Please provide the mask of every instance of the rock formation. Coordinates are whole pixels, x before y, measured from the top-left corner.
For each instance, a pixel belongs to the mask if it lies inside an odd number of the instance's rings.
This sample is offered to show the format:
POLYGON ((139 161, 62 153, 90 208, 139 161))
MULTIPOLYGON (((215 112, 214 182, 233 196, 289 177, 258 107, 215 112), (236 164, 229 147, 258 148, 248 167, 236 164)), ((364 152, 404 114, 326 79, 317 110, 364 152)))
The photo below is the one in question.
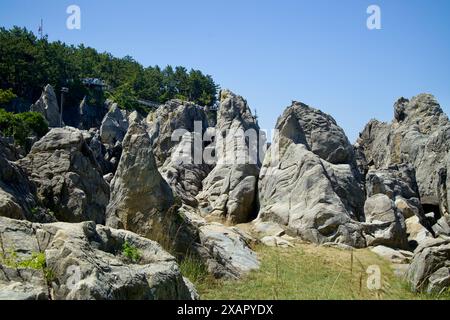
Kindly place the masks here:
POLYGON ((382 123, 376 120, 369 122, 361 134, 358 143, 366 158, 367 164, 373 166, 378 169, 387 167, 391 165, 406 163, 411 165, 415 170, 415 177, 417 182, 420 200, 426 211, 435 211, 439 216, 448 214, 448 204, 446 183, 448 162, 446 158, 450 147, 450 122, 433 96, 426 94, 421 94, 409 100, 404 98, 399 99, 394 106, 394 119, 392 123, 382 123))
POLYGON ((28 220, 38 219, 38 217, 33 217, 32 211, 37 205, 35 195, 36 190, 34 186, 29 180, 25 172, 11 160, 15 159, 14 147, 1 140, 0 142, 0 216, 4 216, 15 219, 30 219, 28 220))
POLYGON ((238 223, 247 222, 256 216, 256 210, 257 178, 259 174, 259 162, 260 144, 259 127, 246 101, 241 97, 225 90, 221 92, 221 99, 217 119, 215 142, 215 155, 218 163, 203 182, 203 190, 197 197, 200 203, 200 208, 202 215, 218 217, 232 223, 238 223))
POLYGON ((411 284, 413 291, 420 291, 437 294, 441 293, 445 290, 450 287, 450 238, 429 239, 421 244, 415 251, 414 257, 408 271, 408 278, 411 284))
POLYGON ((294 233, 305 239, 318 243, 337 242, 363 248, 366 244, 362 228, 358 222, 363 216, 364 194, 357 172, 353 149, 343 131, 330 116, 295 101, 278 120, 276 127, 279 131, 266 155, 259 178, 259 196, 260 204, 259 219, 266 221, 274 221, 286 226, 294 233))
POLYGON ((132 123, 123 141, 123 150, 116 174, 111 182, 111 199, 107 208, 107 226, 129 230, 159 242, 165 247, 178 254, 185 254, 198 237, 195 231, 191 230, 190 225, 184 221, 183 216, 178 213, 178 205, 174 203, 174 198, 170 187, 158 171, 152 149, 150 138, 144 125, 139 123, 132 123))
POLYGON ((86 141, 82 131, 69 127, 53 129, 33 146, 29 154, 24 158, 18 161, 18 164, 26 169, 31 179, 37 186, 37 197, 41 204, 46 208, 52 211, 58 221, 70 222, 93 221, 100 223, 105 223, 105 211, 109 198, 109 186, 104 180, 100 169, 86 141))
POLYGON ((55 94, 53 87, 51 85, 47 85, 44 90, 40 98, 30 107, 30 111, 38 112, 42 114, 45 119, 47 120, 49 127, 59 127, 62 125, 61 121, 59 108, 58 101, 55 94))
POLYGON ((196 297, 196 293, 192 289, 192 285, 183 278, 174 257, 167 253, 155 242, 138 236, 128 231, 111 229, 91 222, 72 224, 67 223, 37 224, 0 217, 0 237, 1 241, 0 266, 0 299, 31 300, 42 300, 46 299, 59 300, 116 300, 131 299, 135 300, 176 299, 189 300, 196 297), (27 260, 35 263, 24 264, 27 260))
POLYGON ((102 143, 112 145, 122 141, 127 131, 129 125, 127 116, 126 111, 120 109, 116 103, 111 103, 111 105, 108 112, 104 118, 101 124, 100 131, 100 135, 102 143))
POLYGON ((194 158, 194 152, 197 152, 202 161, 204 147, 203 135, 209 126, 207 116, 204 110, 200 107, 192 103, 185 102, 178 100, 172 100, 161 106, 154 112, 149 114, 146 120, 149 126, 149 133, 151 137, 153 149, 157 165, 164 179, 168 182, 176 196, 179 197, 182 202, 191 206, 197 206, 197 201, 195 198, 202 188, 202 182, 210 171, 212 166, 200 161, 197 163, 194 158))

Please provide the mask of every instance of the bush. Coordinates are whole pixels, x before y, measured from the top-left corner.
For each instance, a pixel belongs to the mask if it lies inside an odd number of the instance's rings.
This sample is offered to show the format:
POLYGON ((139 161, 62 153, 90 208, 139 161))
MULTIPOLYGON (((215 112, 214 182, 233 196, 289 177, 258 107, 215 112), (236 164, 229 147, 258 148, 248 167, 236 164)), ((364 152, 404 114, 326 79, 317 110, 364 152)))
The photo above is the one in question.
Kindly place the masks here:
POLYGON ((12 89, 6 89, 8 90, 0 89, 0 106, 2 106, 9 103, 9 102, 17 97, 13 92, 12 89))
POLYGON ((127 241, 126 240, 122 247, 122 253, 126 258, 135 263, 139 261, 141 257, 139 252, 137 248, 133 246, 127 241))
POLYGON ((28 137, 34 134, 38 136, 39 138, 45 135, 48 131, 48 126, 45 120, 41 114, 36 112, 28 112, 17 114, 11 113, 4 110, 0 108, 0 132, 5 136, 9 136, 14 138, 17 144, 21 146, 25 146, 27 137, 28 137))
POLYGON ((17 118, 21 121, 23 121, 24 125, 27 127, 38 136, 41 137, 45 135, 49 130, 48 125, 44 118, 40 113, 34 112, 24 112, 26 113, 21 113, 16 115, 17 118))

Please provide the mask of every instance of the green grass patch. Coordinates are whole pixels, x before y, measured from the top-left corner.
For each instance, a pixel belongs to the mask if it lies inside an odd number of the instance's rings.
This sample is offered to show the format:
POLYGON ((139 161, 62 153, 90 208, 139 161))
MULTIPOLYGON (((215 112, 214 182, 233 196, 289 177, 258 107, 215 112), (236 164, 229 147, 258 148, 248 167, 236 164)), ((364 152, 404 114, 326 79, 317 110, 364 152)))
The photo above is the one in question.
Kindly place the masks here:
POLYGON ((205 265, 198 259, 191 256, 189 256, 182 260, 179 265, 180 266, 180 270, 183 276, 187 278, 194 283, 205 283, 211 281, 210 276, 205 265))
POLYGON ((433 296, 422 294, 415 294, 410 291, 407 283, 395 275, 389 263, 381 259, 367 249, 348 251, 305 244, 301 244, 293 248, 286 249, 257 246, 256 250, 261 261, 260 269, 251 273, 243 279, 238 281, 222 281, 203 278, 192 279, 202 300, 231 299, 243 300, 247 299, 304 300, 364 300, 385 299, 390 300, 450 298, 450 295, 433 296), (373 291, 368 289, 367 282, 369 276, 366 272, 370 265, 377 265, 381 271, 381 289, 373 291))

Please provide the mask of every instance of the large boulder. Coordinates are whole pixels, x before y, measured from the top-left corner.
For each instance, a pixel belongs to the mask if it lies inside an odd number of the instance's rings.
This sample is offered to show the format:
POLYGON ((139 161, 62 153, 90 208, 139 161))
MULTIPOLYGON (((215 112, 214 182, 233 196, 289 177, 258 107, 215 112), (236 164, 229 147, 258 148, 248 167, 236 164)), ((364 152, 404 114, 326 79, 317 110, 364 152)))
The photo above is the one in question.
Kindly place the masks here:
POLYGON ((29 174, 32 181, 37 187, 37 196, 40 203, 46 208, 53 212, 58 221, 70 222, 93 221, 100 223, 105 223, 105 210, 109 200, 109 186, 105 181, 93 154, 86 141, 82 131, 69 127, 52 129, 46 136, 34 144, 29 154, 18 162, 29 174))
POLYGON ((36 191, 34 185, 29 181, 27 176, 21 168, 8 159, 8 154, 0 143, 0 216, 4 216, 16 219, 27 219, 31 220, 33 217, 32 212, 36 205, 35 193, 36 191))
POLYGON ((91 222, 72 224, 65 223, 37 224, 0 217, 0 233, 2 241, 2 251, 0 257, 0 298, 16 300, 42 300, 46 299, 59 300, 121 300, 125 299, 138 300, 173 299, 191 300, 196 294, 191 285, 182 276, 174 257, 163 250, 158 243, 141 237, 128 231, 111 229, 91 222))
POLYGON ((366 241, 368 246, 375 246, 382 245, 395 248, 406 249, 408 248, 408 239, 406 229, 405 219, 401 213, 397 209, 394 202, 386 195, 382 194, 377 194, 370 197, 366 200, 364 208, 365 214, 365 233, 366 241))
POLYGON ((259 178, 259 197, 260 205, 259 218, 264 221, 274 221, 286 226, 292 232, 307 240, 317 243, 336 242, 363 248, 366 244, 362 228, 358 221, 363 221, 364 192, 357 171, 352 148, 345 135, 332 118, 317 110, 295 101, 278 120, 276 128, 279 134, 274 140, 265 157, 259 178))
POLYGON ((438 294, 450 288, 450 238, 429 239, 416 249, 413 259, 408 271, 408 277, 413 291, 425 292, 438 294))
POLYGON ((199 228, 200 232, 200 238, 202 245, 207 252, 204 256, 209 273, 217 278, 232 279, 238 279, 249 272, 258 269, 260 265, 255 252, 249 246, 250 239, 236 228, 224 226, 218 223, 211 223, 203 225, 199 228))
POLYGON ((208 128, 208 118, 203 108, 192 103, 186 102, 179 100, 171 100, 162 105, 154 112, 149 114, 146 120, 149 128, 149 133, 151 137, 153 149, 157 165, 163 177, 168 183, 177 197, 184 203, 195 207, 198 203, 195 198, 202 188, 202 182, 211 170, 212 166, 203 161, 203 152, 204 148, 203 135, 208 128), (200 159, 195 158, 196 152, 200 159))
POLYGON ((420 200, 426 212, 433 211, 440 215, 448 214, 447 179, 448 153, 450 146, 450 122, 433 96, 428 94, 421 94, 409 100, 404 98, 399 99, 394 105, 394 120, 390 123, 383 123, 376 120, 370 121, 360 135, 358 146, 364 154, 368 165, 374 166, 376 169, 385 168, 395 164, 408 163, 414 167, 420 200))
POLYGON ((122 141, 127 131, 129 125, 128 120, 127 114, 125 110, 121 110, 116 103, 109 103, 110 107, 109 110, 102 121, 100 128, 100 135, 102 143, 112 145, 122 141))
POLYGON ((37 112, 41 113, 48 123, 49 127, 58 127, 62 126, 58 102, 56 95, 52 86, 51 85, 47 85, 42 93, 41 97, 37 100, 35 104, 31 105, 30 111, 37 112))
POLYGON ((107 208, 107 226, 129 230, 159 242, 166 248, 180 255, 185 254, 193 242, 198 238, 198 234, 190 228, 189 224, 185 222, 183 217, 178 211, 178 206, 175 202, 171 188, 159 173, 153 153, 150 138, 144 124, 132 123, 123 141, 123 152, 115 175, 111 183, 111 198, 107 208))
POLYGON ((216 217, 232 223, 239 223, 248 222, 256 216, 257 190, 257 184, 260 162, 260 132, 258 124, 247 103, 243 98, 229 91, 225 90, 220 93, 220 101, 215 136, 215 154, 217 161, 216 165, 203 182, 203 189, 197 197, 202 215, 216 217))

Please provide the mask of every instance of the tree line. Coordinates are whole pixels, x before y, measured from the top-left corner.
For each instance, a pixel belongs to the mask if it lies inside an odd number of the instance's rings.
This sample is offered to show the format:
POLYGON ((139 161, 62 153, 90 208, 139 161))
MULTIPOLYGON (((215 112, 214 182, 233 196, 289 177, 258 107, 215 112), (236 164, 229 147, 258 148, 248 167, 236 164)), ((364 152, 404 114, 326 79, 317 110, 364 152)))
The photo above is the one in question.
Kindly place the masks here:
POLYGON ((162 103, 174 98, 191 101, 203 106, 210 106, 216 103, 218 87, 210 75, 206 75, 198 70, 189 70, 180 66, 176 67, 168 66, 164 68, 157 66, 144 67, 130 56, 118 58, 106 52, 101 53, 92 47, 68 45, 60 41, 50 42, 47 37, 39 38, 25 28, 15 27, 11 29, 0 28, 0 89, 4 91, 9 90, 20 99, 30 102, 37 100, 46 84, 51 84, 57 92, 63 87, 69 87, 68 103, 79 103, 86 95, 90 98, 89 103, 101 105, 107 97, 112 99, 122 107, 131 110, 140 108, 138 100, 148 100, 153 102, 162 103), (87 78, 96 78, 105 81, 107 88, 101 95, 95 94, 82 81, 87 78))

